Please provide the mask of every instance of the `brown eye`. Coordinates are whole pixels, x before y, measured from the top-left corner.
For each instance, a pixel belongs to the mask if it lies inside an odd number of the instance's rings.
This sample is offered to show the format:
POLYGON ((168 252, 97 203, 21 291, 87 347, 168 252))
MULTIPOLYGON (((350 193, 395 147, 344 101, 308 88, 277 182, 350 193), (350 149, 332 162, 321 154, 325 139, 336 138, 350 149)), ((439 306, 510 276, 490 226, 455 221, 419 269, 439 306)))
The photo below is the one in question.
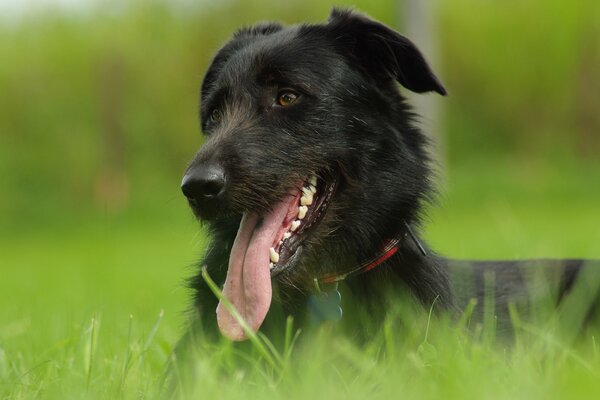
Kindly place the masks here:
POLYGON ((222 115, 220 111, 221 110, 215 109, 211 112, 210 116, 210 120, 213 122, 218 122, 221 120, 222 116, 222 115))
POLYGON ((280 94, 277 100, 277 104, 280 106, 285 107, 290 105, 296 101, 298 97, 299 96, 292 92, 285 92, 281 94, 280 94))

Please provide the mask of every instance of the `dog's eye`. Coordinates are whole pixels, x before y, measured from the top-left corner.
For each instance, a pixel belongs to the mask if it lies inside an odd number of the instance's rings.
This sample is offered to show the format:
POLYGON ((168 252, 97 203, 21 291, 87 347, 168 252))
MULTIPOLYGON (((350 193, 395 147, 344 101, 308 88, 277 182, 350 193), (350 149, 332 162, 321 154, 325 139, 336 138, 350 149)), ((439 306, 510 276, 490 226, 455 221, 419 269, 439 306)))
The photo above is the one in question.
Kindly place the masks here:
POLYGON ((212 112, 211 111, 210 118, 211 122, 218 122, 221 120, 222 116, 221 112, 220 110, 215 108, 212 112))
POLYGON ((298 96, 298 95, 292 92, 288 91, 279 94, 277 101, 277 105, 284 107, 286 107, 292 104, 297 100, 298 96))

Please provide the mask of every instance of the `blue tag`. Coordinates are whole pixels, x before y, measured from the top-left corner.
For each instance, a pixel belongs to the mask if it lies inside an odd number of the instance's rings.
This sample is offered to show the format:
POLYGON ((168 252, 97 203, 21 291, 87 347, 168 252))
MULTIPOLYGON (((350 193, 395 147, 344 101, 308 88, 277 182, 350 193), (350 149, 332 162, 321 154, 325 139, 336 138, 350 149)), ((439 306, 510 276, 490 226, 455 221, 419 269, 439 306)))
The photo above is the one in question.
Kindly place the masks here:
POLYGON ((338 321, 342 318, 343 312, 340 305, 341 299, 341 295, 337 288, 336 284, 334 289, 329 291, 324 291, 310 296, 308 300, 308 306, 311 320, 316 323, 320 323, 326 321, 338 321))

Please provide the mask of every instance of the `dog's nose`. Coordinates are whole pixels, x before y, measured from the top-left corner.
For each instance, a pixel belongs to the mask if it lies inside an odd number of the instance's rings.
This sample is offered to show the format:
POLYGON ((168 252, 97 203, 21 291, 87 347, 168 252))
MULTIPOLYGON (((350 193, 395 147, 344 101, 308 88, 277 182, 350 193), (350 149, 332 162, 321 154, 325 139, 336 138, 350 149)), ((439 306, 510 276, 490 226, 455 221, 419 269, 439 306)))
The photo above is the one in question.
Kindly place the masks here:
POLYGON ((181 188, 183 193, 188 199, 193 200, 213 199, 219 197, 224 191, 226 181, 224 168, 216 164, 210 164, 208 165, 196 165, 189 169, 184 176, 182 181, 181 188))

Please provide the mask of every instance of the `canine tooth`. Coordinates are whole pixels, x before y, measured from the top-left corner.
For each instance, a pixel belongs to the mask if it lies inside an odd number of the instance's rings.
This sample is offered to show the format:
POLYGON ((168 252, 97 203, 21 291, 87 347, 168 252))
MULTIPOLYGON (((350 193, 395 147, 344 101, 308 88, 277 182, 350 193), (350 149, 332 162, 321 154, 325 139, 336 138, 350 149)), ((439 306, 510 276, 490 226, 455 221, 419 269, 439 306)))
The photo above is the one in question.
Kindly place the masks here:
POLYGON ((308 210, 308 207, 306 206, 300 206, 299 208, 298 215, 298 219, 300 219, 300 220, 304 218, 308 210))
POLYGON ((311 189, 303 188, 303 194, 300 199, 300 204, 303 206, 307 206, 312 204, 313 200, 313 193, 309 190, 311 189))
POLYGON ((313 194, 316 193, 317 189, 316 189, 315 185, 312 185, 312 183, 309 187, 310 190, 313 194))
POLYGON ((309 180, 310 185, 315 186, 316 188, 317 182, 317 178, 316 176, 312 176, 309 180))
POLYGON ((287 239, 291 237, 291 233, 289 232, 285 232, 283 236, 284 239, 287 239))
POLYGON ((301 222, 300 220, 296 220, 292 222, 290 230, 293 232, 294 231, 300 226, 301 222))
POLYGON ((283 240, 280 240, 278 244, 281 245, 283 244, 283 240))
POLYGON ((270 252, 270 258, 271 262, 276 263, 279 261, 279 255, 272 246, 269 250, 270 252))
POLYGON ((270 262, 272 263, 269 263, 270 270, 271 269, 275 268, 274 267, 274 263, 270 262))

